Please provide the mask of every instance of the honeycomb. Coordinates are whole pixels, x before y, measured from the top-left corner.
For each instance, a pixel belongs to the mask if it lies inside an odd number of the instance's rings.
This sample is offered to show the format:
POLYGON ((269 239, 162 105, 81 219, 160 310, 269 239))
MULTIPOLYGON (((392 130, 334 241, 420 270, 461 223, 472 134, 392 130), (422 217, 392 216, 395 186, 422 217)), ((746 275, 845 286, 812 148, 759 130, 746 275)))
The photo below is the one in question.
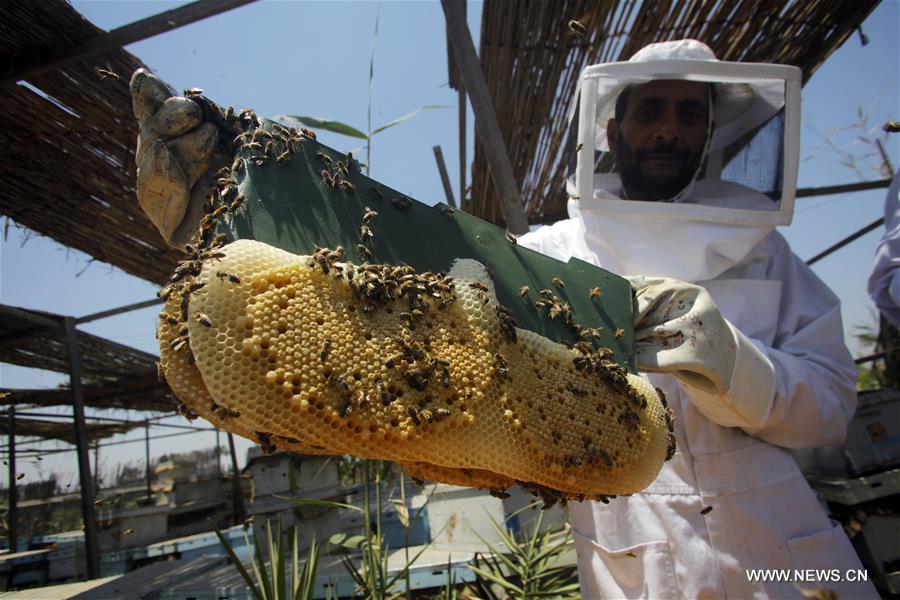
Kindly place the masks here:
POLYGON ((169 294, 159 327, 162 369, 173 391, 188 408, 216 425, 267 445, 309 453, 347 454, 398 462, 414 477, 499 490, 514 484, 559 494, 562 499, 630 494, 647 486, 672 450, 671 418, 660 397, 645 379, 628 374, 601 355, 567 347, 510 324, 499 307, 486 269, 476 261, 458 259, 448 274, 416 273, 409 267, 352 264, 341 260, 340 251, 320 250, 311 256, 297 256, 255 241, 240 240, 224 246, 192 269, 190 276, 169 294))

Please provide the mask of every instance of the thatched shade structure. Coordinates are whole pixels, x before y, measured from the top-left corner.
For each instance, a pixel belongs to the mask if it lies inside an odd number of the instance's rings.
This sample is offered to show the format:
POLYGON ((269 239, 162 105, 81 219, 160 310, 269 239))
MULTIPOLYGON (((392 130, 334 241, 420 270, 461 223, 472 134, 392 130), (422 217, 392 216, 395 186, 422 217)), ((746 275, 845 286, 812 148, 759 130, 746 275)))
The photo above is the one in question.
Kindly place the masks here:
MULTIPOLYGON (((566 170, 566 118, 580 72, 588 65, 627 59, 647 43, 691 37, 707 43, 721 60, 791 64, 802 68, 805 81, 847 39, 877 5, 879 0, 840 2, 827 0, 661 0, 641 2, 634 0, 604 1, 577 0, 541 1, 486 0, 483 7, 479 54, 494 106, 503 108, 496 112, 527 216, 531 223, 551 222, 566 217, 566 197, 563 187, 566 170), (567 24, 576 19, 587 31, 587 36, 576 35, 567 24)), ((475 160, 472 169, 472 212, 481 218, 500 224, 502 215, 476 128, 475 160)), ((451 72, 451 85, 457 79, 451 72)))

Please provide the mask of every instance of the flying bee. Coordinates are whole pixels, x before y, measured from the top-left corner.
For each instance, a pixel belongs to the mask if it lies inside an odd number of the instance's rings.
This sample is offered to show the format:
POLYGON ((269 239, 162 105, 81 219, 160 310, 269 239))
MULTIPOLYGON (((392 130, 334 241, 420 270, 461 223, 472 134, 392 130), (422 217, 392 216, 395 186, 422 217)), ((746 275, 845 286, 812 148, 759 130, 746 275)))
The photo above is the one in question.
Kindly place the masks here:
POLYGON ((361 244, 357 244, 356 249, 358 254, 363 260, 368 261, 371 259, 371 253, 367 247, 361 244))
POLYGON ((600 297, 602 293, 599 287, 593 287, 595 288, 591 288, 589 292, 589 296, 591 299, 600 297))
POLYGON ((317 158, 324 163, 328 165, 330 165, 332 161, 332 158, 327 154, 317 150, 316 154, 316 158, 317 158))
POLYGON ((406 211, 412 207, 412 201, 404 195, 400 197, 391 199, 391 202, 393 206, 401 210, 406 211))
POLYGON ((623 328, 619 328, 615 331, 614 335, 614 339, 618 339, 624 336, 625 332, 623 328))
POLYGON ((562 279, 558 277, 554 277, 551 281, 554 286, 561 289, 565 287, 565 283, 562 279))
POLYGON ((508 231, 504 233, 507 240, 508 241, 513 244, 517 244, 517 236, 510 232, 508 231))
POLYGON ((199 323, 207 328, 212 327, 212 323, 207 315, 201 312, 197 312, 195 316, 199 323))
POLYGON ((108 79, 121 80, 121 77, 116 73, 110 70, 101 68, 97 70, 98 73, 102 80, 108 79))
POLYGON ((328 358, 332 348, 332 342, 330 339, 326 339, 324 343, 324 347, 319 356, 321 361, 325 362, 328 358))
POLYGON ((589 32, 585 25, 576 20, 570 20, 568 23, 568 27, 572 33, 579 37, 587 37, 589 32))
POLYGON ((707 506, 701 510, 700 513, 701 515, 705 515, 709 513, 713 510, 713 507, 711 506, 707 506))

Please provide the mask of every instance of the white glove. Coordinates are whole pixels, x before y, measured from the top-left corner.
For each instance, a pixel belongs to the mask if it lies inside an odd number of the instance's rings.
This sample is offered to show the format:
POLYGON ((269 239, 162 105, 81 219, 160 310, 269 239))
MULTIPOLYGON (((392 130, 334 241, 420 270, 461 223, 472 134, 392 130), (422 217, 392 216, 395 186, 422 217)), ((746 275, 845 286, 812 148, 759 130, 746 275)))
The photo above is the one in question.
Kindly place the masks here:
POLYGON ((768 416, 774 396, 774 368, 763 352, 748 338, 723 317, 709 293, 703 287, 678 280, 664 278, 628 277, 636 294, 635 326, 636 360, 638 370, 649 372, 670 372, 690 389, 689 397, 701 412, 719 424, 752 428, 760 426, 768 416))
POLYGON ((136 154, 137 174, 137 197, 141 207, 169 244, 181 248, 195 232, 202 216, 202 206, 217 171, 228 159, 215 153, 219 132, 214 124, 203 121, 203 111, 196 102, 177 95, 166 83, 145 69, 139 69, 133 75, 130 84, 134 113, 140 127, 136 154))

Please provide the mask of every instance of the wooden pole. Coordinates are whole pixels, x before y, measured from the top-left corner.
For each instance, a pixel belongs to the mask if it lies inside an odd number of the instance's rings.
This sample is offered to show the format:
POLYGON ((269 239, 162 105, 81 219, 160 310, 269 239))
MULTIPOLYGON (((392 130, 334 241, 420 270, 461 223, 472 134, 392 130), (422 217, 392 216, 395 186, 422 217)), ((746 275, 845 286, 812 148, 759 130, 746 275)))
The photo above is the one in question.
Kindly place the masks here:
POLYGON ((151 479, 150 456, 150 444, 149 423, 148 419, 145 423, 145 471, 146 485, 147 503, 150 504, 152 500, 151 479))
POLYGON ((233 520, 233 524, 238 524, 242 523, 245 515, 243 500, 243 494, 235 446, 233 435, 230 431, 227 435, 229 445, 232 467, 232 482, 234 498, 233 499, 233 509, 234 513, 233 520))
POLYGON ((46 48, 35 48, 0 62, 0 68, 4 74, 0 78, 0 85, 31 78, 63 67, 74 62, 120 49, 127 45, 206 18, 249 3, 256 0, 198 0, 189 4, 163 12, 107 32, 101 33, 75 46, 54 49, 46 48))
POLYGON ((482 138, 492 178, 500 199, 500 205, 508 230, 516 234, 528 233, 528 222, 520 200, 518 188, 493 105, 491 101, 474 45, 462 9, 461 2, 454 0, 441 0, 446 20, 448 35, 468 95, 472 102, 478 131, 482 138))
POLYGON ((77 335, 74 317, 64 317, 63 324, 66 339, 70 378, 70 387, 72 392, 76 442, 81 492, 82 513, 85 531, 85 545, 88 579, 99 578, 99 550, 93 488, 88 451, 88 437, 86 431, 84 412, 84 404, 80 373, 80 357, 77 345, 77 335))
POLYGON ((9 550, 11 554, 17 552, 17 526, 18 522, 17 507, 17 482, 15 444, 16 426, 15 409, 15 405, 10 405, 9 412, 9 441, 8 458, 9 476, 8 499, 8 524, 9 550))
POLYGON ((440 145, 433 146, 433 150, 444 189, 448 205, 453 208, 456 208, 454 197, 448 174, 440 145))

